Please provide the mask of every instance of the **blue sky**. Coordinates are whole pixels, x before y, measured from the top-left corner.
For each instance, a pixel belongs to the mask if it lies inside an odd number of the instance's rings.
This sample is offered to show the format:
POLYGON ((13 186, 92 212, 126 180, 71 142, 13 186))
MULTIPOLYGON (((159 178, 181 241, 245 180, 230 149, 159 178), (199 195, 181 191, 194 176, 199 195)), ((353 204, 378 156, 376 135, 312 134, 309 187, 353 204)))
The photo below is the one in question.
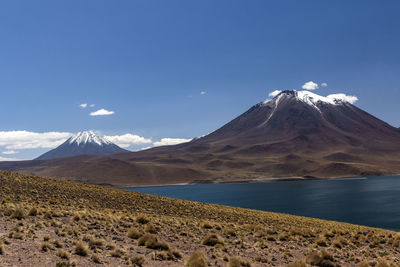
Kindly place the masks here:
MULTIPOLYGON (((314 92, 323 95, 342 93, 358 96, 359 100, 356 105, 395 126, 400 126, 398 103, 400 96, 400 33, 399 1, 315 1, 218 0, 186 1, 182 0, 110 1, 95 0, 91 1, 0 1, 0 129, 7 140, 14 130, 33 133, 61 132, 68 133, 91 129, 112 137, 128 133, 156 141, 166 138, 191 138, 211 132, 257 103, 266 99, 272 90, 300 89, 305 82, 328 83, 314 92), (94 116, 88 115, 100 109, 114 111, 112 115, 94 116), (85 108, 79 107, 84 103, 89 105, 85 108)), ((16 154, 0 154, 0 158, 30 159, 49 149, 49 145, 30 145, 30 148, 2 143, 0 134, 0 153, 13 150, 16 154)), ((135 149, 153 145, 146 143, 129 147, 135 149)))

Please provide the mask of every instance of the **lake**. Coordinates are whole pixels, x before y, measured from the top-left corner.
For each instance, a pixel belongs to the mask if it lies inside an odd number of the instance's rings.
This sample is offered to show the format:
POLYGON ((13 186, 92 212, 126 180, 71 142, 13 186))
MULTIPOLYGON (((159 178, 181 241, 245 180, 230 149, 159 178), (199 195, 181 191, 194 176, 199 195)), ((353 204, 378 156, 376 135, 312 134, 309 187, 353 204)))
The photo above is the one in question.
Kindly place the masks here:
POLYGON ((399 231, 400 227, 400 176, 368 177, 357 179, 329 180, 297 181, 266 182, 260 183, 234 184, 213 184, 166 186, 136 187, 124 188, 129 190, 143 193, 182 199, 231 206, 276 212, 319 218, 389 229, 399 231))

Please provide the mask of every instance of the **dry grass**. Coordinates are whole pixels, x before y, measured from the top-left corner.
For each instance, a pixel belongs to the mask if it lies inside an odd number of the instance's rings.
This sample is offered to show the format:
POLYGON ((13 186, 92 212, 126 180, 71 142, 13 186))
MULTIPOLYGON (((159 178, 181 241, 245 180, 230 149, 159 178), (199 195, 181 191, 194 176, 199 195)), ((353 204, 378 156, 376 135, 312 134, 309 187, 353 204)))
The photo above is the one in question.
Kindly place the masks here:
POLYGON ((397 266, 400 262, 400 234, 394 232, 348 224, 294 216, 178 200, 129 192, 111 188, 50 179, 5 172, 0 172, 0 232, 0 266, 40 265, 43 261, 60 266, 95 266, 99 264, 110 266, 180 266, 185 264, 189 266, 268 266, 272 265, 279 266, 304 267, 307 263, 317 266, 397 266))
POLYGON ((186 263, 186 266, 191 267, 204 267, 208 266, 208 261, 206 257, 203 253, 199 252, 194 252, 189 258, 186 263))
POLYGON ((84 257, 88 255, 88 247, 82 242, 80 241, 76 243, 75 248, 75 254, 81 256, 83 256, 84 257))

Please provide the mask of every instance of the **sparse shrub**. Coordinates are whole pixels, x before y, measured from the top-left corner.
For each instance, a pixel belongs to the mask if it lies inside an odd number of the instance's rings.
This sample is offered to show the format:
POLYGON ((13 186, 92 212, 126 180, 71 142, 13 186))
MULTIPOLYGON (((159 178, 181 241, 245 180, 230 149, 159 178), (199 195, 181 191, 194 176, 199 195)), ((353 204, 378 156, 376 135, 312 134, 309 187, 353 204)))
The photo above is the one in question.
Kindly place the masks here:
POLYGON ((139 215, 138 217, 137 215, 136 222, 137 222, 141 224, 145 224, 149 222, 150 221, 147 217, 143 215, 139 215))
POLYGON ((61 248, 64 246, 57 240, 53 242, 54 246, 57 248, 61 248))
POLYGON ((139 238, 138 243, 139 246, 145 246, 147 241, 148 242, 151 241, 151 242, 155 242, 157 241, 157 237, 155 235, 151 234, 145 234, 139 238))
POLYGON ((212 229, 213 227, 213 226, 210 222, 206 221, 201 224, 202 228, 207 229, 212 229))
POLYGON ((155 227, 152 223, 148 223, 145 228, 145 232, 151 233, 153 234, 157 233, 157 229, 155 227))
POLYGON ((181 252, 177 250, 170 250, 173 255, 176 259, 181 259, 183 256, 181 252))
POLYGON ((64 250, 61 249, 57 251, 56 255, 61 258, 64 259, 69 259, 69 253, 64 250))
POLYGON ((106 249, 108 250, 112 250, 115 249, 115 244, 110 243, 106 245, 106 249))
POLYGON ((144 234, 143 236, 139 238, 138 243, 139 246, 145 246, 148 248, 158 250, 168 250, 169 248, 168 244, 167 244, 164 242, 160 242, 158 241, 156 236, 152 234, 144 234))
POLYGON ((208 261, 206 257, 203 253, 199 252, 194 252, 189 258, 186 263, 186 266, 191 267, 207 267, 208 265, 208 261))
POLYGON ((335 267, 336 265, 332 262, 333 258, 331 255, 326 252, 322 251, 323 252, 319 253, 314 252, 309 255, 306 259, 306 261, 307 263, 315 266, 328 267, 335 267))
POLYGON ((320 237, 316 239, 316 242, 318 246, 327 247, 327 242, 325 238, 326 237, 321 236, 320 237))
POLYGON ((45 241, 49 241, 50 239, 50 237, 46 235, 46 236, 43 237, 44 242, 45 241))
POLYGON ((283 241, 288 241, 289 239, 289 235, 286 233, 282 233, 278 235, 278 240, 283 241))
POLYGON ((370 265, 367 261, 363 261, 361 262, 356 266, 359 267, 370 267, 370 265))
POLYGON ((375 266, 378 267, 394 267, 398 265, 394 265, 390 263, 384 259, 380 259, 377 265, 375 266))
POLYGON ((44 219, 52 219, 52 217, 53 217, 51 212, 49 211, 47 211, 43 216, 44 219))
POLYGON ((116 257, 118 258, 122 257, 125 253, 123 250, 119 249, 113 251, 111 251, 110 254, 112 257, 116 257))
POLYGON ((46 252, 53 249, 53 248, 52 244, 48 242, 45 242, 41 244, 40 249, 41 251, 46 252))
POLYGON ((307 265, 305 261, 306 260, 299 260, 301 261, 297 261, 293 263, 288 264, 287 267, 307 267, 307 265))
POLYGON ((7 216, 8 217, 12 215, 14 211, 11 207, 6 207, 3 212, 4 216, 7 216))
POLYGON ((334 260, 333 256, 326 251, 327 250, 322 250, 320 254, 322 258, 322 259, 327 260, 334 261, 334 260))
POLYGON ((21 220, 25 218, 25 211, 21 208, 20 207, 15 210, 14 211, 11 215, 11 218, 19 220, 21 220))
POLYGON ((10 237, 8 238, 12 238, 22 240, 24 237, 23 233, 14 231, 11 231, 8 236, 10 237))
POLYGON ((102 263, 100 259, 97 255, 92 255, 91 260, 95 263, 97 264, 101 264, 102 263))
POLYGON ((243 259, 239 257, 231 257, 228 264, 228 267, 251 267, 251 264, 243 259))
POLYGON ((102 248, 104 245, 104 240, 100 239, 93 239, 89 240, 88 244, 90 249, 95 250, 97 248, 102 248))
POLYGON ((215 234, 209 234, 203 239, 202 244, 205 245, 210 246, 214 246, 218 244, 222 245, 224 244, 224 240, 219 236, 215 234))
POLYGON ((5 251, 4 245, 0 240, 0 255, 4 255, 5 251))
POLYGON ((337 240, 337 239, 333 241, 333 244, 336 248, 341 249, 343 248, 343 246, 341 242, 339 241, 341 240, 337 240))
POLYGON ((135 228, 130 228, 127 233, 127 235, 129 238, 136 239, 140 238, 143 234, 137 229, 135 228))
POLYGON ((73 217, 72 219, 77 222, 81 219, 80 215, 76 213, 73 217))
POLYGON ((80 241, 76 243, 75 248, 75 254, 80 255, 78 256, 82 256, 84 257, 88 255, 88 247, 85 245, 80 241))
POLYGON ((265 238, 269 241, 276 241, 276 239, 273 235, 269 235, 265 238))
POLYGON ((31 216, 37 216, 38 211, 37 210, 35 207, 33 207, 29 210, 28 215, 31 216))
POLYGON ((167 251, 163 251, 154 253, 152 257, 153 260, 158 260, 162 261, 166 260, 171 261, 176 259, 173 253, 169 250, 167 251))
POLYGON ((145 258, 142 256, 137 256, 130 258, 130 262, 132 265, 142 267, 145 261, 145 258))
POLYGON ((234 236, 232 237, 236 236, 236 233, 234 228, 226 228, 225 230, 224 228, 223 234, 226 236, 234 236))

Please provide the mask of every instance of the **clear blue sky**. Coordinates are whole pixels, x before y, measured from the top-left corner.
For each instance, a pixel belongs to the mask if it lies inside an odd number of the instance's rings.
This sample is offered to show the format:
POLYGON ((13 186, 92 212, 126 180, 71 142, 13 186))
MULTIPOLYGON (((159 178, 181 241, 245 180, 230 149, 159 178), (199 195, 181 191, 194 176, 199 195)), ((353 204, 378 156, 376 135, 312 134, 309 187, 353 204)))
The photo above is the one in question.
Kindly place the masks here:
MULTIPOLYGON (((281 0, 271 1, 263 0, 241 1, 227 0, 175 1, 171 0, 81 1, 29 1, 9 0, 0 2, 0 131, 24 130, 34 132, 73 132, 91 128, 109 136, 130 133, 157 140, 167 137, 190 138, 205 134, 221 126, 257 103, 266 99, 269 92, 278 89, 300 89, 303 83, 311 80, 317 83, 325 82, 329 85, 314 91, 319 94, 344 93, 357 96, 359 100, 356 105, 395 126, 400 126, 399 110, 400 88, 400 1, 360 1, 281 0), (90 112, 103 108, 116 113, 108 116, 89 116, 90 112), (82 103, 95 104, 95 107, 79 108, 82 103)), ((48 149, 20 151, 20 158, 28 158, 48 149)))

